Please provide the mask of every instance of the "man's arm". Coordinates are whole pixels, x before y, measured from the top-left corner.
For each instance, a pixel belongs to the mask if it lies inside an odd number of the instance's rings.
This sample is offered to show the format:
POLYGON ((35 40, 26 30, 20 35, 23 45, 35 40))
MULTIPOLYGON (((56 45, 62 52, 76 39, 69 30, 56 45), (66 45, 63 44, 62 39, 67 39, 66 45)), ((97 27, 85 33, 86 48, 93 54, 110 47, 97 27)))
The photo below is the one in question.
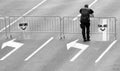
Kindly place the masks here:
POLYGON ((93 14, 94 12, 91 8, 90 10, 90 14, 93 14))
POLYGON ((90 14, 90 17, 94 17, 94 14, 90 14))
POLYGON ((94 12, 91 8, 90 11, 90 17, 94 17, 94 13, 93 15, 94 12))

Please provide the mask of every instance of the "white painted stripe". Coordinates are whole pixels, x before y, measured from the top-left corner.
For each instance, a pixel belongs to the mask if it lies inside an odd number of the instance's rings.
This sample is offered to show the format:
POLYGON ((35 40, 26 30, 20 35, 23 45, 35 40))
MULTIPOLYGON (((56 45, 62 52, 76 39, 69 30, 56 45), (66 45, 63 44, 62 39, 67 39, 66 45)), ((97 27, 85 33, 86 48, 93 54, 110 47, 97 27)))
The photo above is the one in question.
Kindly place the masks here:
POLYGON ((112 42, 109 46, 99 57, 95 62, 96 63, 98 63, 101 59, 112 47, 117 41, 118 40, 116 40, 112 42))
POLYGON ((51 41, 53 40, 53 37, 52 37, 47 41, 35 51, 29 56, 23 61, 26 61, 28 60, 39 51, 51 41))
POLYGON ((6 29, 15 23, 15 22, 19 21, 22 17, 27 15, 31 12, 37 8, 45 2, 48 0, 44 0, 38 4, 28 11, 20 17, 18 18, 14 21, 5 27, 0 30, 0 32, 4 31, 6 29))
POLYGON ((0 59, 0 60, 4 60, 5 59, 13 53, 19 49, 17 48, 14 49, 6 55, 0 59))
POLYGON ((98 0, 94 0, 89 6, 90 7, 95 4, 98 0))
MULTIPOLYGON (((94 0, 89 6, 90 7, 95 4, 98 0, 94 0)), ((73 21, 74 21, 80 16, 82 15, 80 14, 78 14, 74 19, 73 17, 73 21)))

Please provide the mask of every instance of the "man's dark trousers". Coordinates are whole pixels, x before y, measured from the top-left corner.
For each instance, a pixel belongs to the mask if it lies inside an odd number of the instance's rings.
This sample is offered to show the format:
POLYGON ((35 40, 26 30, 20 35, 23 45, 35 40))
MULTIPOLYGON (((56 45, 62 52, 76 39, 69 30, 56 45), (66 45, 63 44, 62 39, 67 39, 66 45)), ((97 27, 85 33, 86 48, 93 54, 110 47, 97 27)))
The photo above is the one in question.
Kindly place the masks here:
POLYGON ((86 40, 88 40, 89 42, 90 38, 90 21, 79 21, 81 22, 80 26, 82 30, 82 34, 84 42, 86 40), (86 35, 86 33, 87 33, 87 34, 86 35))

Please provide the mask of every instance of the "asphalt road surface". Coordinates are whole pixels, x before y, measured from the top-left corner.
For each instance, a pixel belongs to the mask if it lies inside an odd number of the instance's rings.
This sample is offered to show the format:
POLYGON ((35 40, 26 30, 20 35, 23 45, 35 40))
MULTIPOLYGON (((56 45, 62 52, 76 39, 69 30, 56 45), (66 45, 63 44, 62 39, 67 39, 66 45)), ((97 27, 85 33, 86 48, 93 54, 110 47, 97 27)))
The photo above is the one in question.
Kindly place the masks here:
MULTIPOLYGON (((0 60, 0 71, 120 71, 120 56, 119 52, 120 48, 119 49, 120 42, 119 37, 120 39, 119 24, 117 20, 117 39, 112 41, 92 41, 84 43, 79 37, 77 38, 71 38, 60 40, 58 38, 59 33, 41 33, 35 34, 33 38, 31 39, 26 39, 24 40, 21 36, 23 35, 21 35, 13 41, 11 42, 14 43, 23 44, 22 46, 3 60, 0 60), (80 48, 75 47, 75 45, 71 46, 71 48, 67 50, 67 44, 76 40, 76 39, 80 39, 75 43, 78 44, 80 48), (88 48, 80 54, 74 61, 71 61, 71 59, 84 49, 84 44, 88 48), (97 62, 96 61, 101 55, 108 47, 111 47, 111 49, 107 51, 101 59, 97 62), (33 54, 33 57, 32 55, 29 59, 29 56, 33 54)), ((59 17, 68 16, 77 16, 79 13, 79 9, 83 7, 84 4, 90 4, 95 1, 93 0, 0 0, 0 15, 3 16, 24 16, 22 15, 29 16, 61 16, 59 17), (40 2, 45 1, 42 3, 40 2), (35 6, 38 5, 39 3, 39 6, 35 6), (34 9, 32 8, 37 7, 34 9)), ((119 7, 120 1, 112 0, 96 0, 97 2, 90 7, 95 11, 95 16, 98 17, 115 17, 119 20, 120 15, 120 11, 119 7)), ((2 49, 3 44, 13 39, 3 39, 5 40, 0 40, 0 48, 1 46, 0 53, 0 58, 2 58, 12 51, 16 48, 19 46, 12 47, 9 45, 10 46, 6 46, 2 49)), ((33 26, 33 28, 37 28, 35 27, 33 26)), ((14 26, 15 24, 11 25, 14 26)), ((39 22, 39 17, 38 20, 39 22)), ((1 29, 4 27, 0 28, 1 29)))

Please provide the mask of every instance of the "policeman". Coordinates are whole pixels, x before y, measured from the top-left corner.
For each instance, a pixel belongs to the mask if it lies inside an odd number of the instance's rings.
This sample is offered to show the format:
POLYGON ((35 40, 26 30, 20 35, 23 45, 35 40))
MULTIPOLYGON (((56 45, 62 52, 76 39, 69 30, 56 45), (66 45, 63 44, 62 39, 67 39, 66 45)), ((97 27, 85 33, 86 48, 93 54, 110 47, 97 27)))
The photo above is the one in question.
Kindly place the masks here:
POLYGON ((94 17, 93 13, 95 12, 91 9, 89 7, 88 9, 88 4, 84 5, 84 8, 81 8, 79 11, 79 12, 81 15, 80 20, 80 24, 81 22, 80 26, 82 30, 83 41, 86 42, 86 41, 90 41, 90 17, 94 17), (87 34, 86 35, 86 33, 87 33, 87 34))

